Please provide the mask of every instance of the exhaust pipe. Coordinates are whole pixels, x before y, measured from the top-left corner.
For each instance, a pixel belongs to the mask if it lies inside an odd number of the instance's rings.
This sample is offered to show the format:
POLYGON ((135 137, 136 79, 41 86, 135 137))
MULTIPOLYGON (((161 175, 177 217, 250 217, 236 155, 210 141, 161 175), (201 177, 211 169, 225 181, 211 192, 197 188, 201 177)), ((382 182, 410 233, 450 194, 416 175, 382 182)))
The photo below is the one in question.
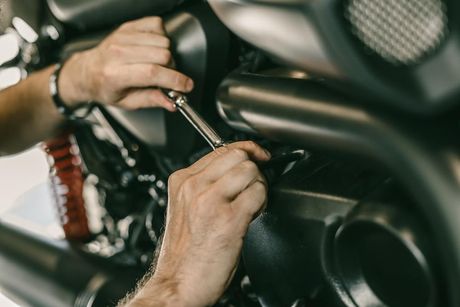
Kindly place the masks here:
POLYGON ((74 248, 65 241, 47 240, 26 232, 2 222, 0 226, 0 286, 5 294, 24 306, 76 306, 80 307, 97 306, 114 306, 130 289, 134 288, 136 280, 141 274, 140 270, 118 267, 108 264, 108 260, 93 259, 74 248))
POLYGON ((235 73, 224 80, 218 90, 218 110, 223 119, 231 126, 238 130, 261 135, 270 140, 298 145, 308 149, 318 149, 343 154, 352 154, 368 158, 386 166, 399 180, 412 195, 420 209, 429 222, 447 279, 450 306, 460 306, 460 293, 457 288, 460 283, 460 224, 458 220, 460 213, 460 152, 454 145, 458 143, 458 119, 454 114, 441 117, 418 117, 402 113, 394 113, 389 110, 375 110, 364 104, 352 103, 345 97, 338 94, 321 83, 310 80, 242 73, 235 73))

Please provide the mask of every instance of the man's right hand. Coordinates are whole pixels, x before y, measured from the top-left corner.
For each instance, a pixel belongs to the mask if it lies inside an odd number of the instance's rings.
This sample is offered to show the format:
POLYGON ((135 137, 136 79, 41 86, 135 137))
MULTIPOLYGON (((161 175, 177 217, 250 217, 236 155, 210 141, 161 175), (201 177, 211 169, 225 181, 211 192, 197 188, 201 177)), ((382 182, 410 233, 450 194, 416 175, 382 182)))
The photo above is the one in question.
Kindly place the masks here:
POLYGON ((145 107, 162 107, 172 111, 176 110, 171 103, 157 87, 175 90, 181 92, 190 92, 193 87, 193 81, 188 77, 170 68, 172 61, 170 46, 170 41, 166 36, 161 17, 147 17, 137 20, 128 22, 122 25, 95 48, 75 54, 67 61, 62 69, 59 84, 60 92, 64 101, 70 105, 87 101, 93 101, 133 109, 145 107))
MULTIPOLYGON (((92 101, 118 106, 128 109, 136 109, 146 107, 162 107, 171 111, 175 110, 174 105, 157 87, 171 89, 181 92, 191 92, 194 82, 188 77, 170 68, 171 62, 170 42, 165 33, 162 21, 159 17, 147 17, 141 19, 125 23, 94 48, 86 51, 76 53, 64 63, 59 76, 59 93, 63 101, 70 107, 83 102, 92 101)), ((0 92, 0 155, 14 154, 31 146, 56 133, 63 119, 51 98, 49 87, 49 80, 55 68, 50 67, 34 73, 18 84, 0 92)))
POLYGON ((263 207, 266 201, 267 188, 266 183, 255 162, 269 160, 271 155, 253 142, 239 142, 220 148, 206 156, 188 168, 176 172, 169 178, 169 200, 165 233, 162 246, 154 275, 129 304, 129 306, 209 306, 216 302, 228 285, 237 267, 243 240, 250 223, 263 207))

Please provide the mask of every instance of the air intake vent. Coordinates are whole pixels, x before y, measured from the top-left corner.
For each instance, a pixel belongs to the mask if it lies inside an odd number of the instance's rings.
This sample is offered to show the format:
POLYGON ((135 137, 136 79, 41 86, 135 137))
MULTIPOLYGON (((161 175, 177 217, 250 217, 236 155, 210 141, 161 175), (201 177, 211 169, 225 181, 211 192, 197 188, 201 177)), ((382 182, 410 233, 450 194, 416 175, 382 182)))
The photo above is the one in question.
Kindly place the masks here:
POLYGON ((397 65, 410 65, 418 63, 422 58, 433 52, 440 46, 448 31, 446 9, 445 3, 440 0, 349 0, 346 5, 345 14, 346 19, 351 23, 353 34, 365 45, 387 61, 397 65))

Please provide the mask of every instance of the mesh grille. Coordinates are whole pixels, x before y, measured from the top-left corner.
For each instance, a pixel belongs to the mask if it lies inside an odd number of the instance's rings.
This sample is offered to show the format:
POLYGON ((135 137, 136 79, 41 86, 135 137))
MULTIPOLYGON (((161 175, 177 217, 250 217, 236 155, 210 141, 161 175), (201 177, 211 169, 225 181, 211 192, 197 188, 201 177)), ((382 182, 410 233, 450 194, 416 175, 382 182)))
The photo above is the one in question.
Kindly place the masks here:
POLYGON ((447 20, 445 3, 440 0, 349 0, 345 12, 346 17, 351 24, 353 33, 368 47, 386 60, 397 65, 408 65, 417 63, 422 58, 435 50, 440 45, 447 33, 447 20))

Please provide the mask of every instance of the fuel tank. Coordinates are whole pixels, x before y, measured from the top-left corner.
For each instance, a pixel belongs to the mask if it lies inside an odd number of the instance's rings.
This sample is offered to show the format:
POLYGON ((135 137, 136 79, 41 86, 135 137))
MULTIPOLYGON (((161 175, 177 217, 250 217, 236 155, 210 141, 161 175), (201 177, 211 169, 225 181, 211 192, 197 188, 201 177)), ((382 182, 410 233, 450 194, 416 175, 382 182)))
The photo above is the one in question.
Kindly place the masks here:
POLYGON ((302 69, 312 74, 330 79, 342 91, 354 95, 355 100, 365 100, 369 105, 382 104, 415 112, 433 112, 442 110, 457 104, 460 88, 460 69, 459 2, 446 0, 416 0, 404 5, 399 1, 341 0, 311 1, 307 0, 209 0, 210 4, 221 20, 236 34, 264 51, 280 63, 302 69))

